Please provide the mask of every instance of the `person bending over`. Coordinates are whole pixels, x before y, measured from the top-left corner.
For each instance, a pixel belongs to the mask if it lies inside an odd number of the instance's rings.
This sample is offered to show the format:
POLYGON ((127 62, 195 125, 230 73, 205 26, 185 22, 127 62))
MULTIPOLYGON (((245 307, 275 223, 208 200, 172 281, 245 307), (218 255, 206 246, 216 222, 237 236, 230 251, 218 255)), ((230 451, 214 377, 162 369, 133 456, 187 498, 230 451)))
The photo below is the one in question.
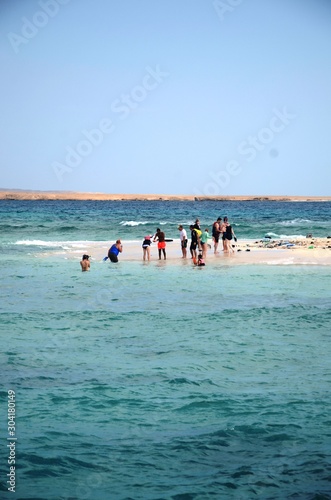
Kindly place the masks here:
POLYGON ((122 243, 121 245, 121 240, 118 239, 115 244, 113 244, 110 248, 108 252, 108 257, 110 260, 110 261, 115 263, 118 262, 118 254, 122 252, 123 248, 122 243))

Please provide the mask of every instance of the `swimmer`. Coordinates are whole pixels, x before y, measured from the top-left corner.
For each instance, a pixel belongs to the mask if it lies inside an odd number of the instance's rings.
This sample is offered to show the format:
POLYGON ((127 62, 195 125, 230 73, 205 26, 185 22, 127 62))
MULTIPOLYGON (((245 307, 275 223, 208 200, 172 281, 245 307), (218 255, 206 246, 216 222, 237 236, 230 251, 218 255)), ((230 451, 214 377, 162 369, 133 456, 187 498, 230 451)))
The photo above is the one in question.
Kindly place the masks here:
POLYGON ((89 255, 85 254, 82 256, 82 260, 80 262, 80 266, 81 264, 82 271, 89 271, 90 267, 89 255))

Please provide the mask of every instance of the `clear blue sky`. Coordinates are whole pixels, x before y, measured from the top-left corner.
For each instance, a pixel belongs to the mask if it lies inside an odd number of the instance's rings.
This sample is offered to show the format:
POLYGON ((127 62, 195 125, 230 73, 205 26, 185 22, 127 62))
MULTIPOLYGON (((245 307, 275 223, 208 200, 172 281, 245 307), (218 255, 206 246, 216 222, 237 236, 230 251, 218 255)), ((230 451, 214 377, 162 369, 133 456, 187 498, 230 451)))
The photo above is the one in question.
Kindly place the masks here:
POLYGON ((0 155, 2 188, 81 191, 115 193, 326 195, 330 195, 331 177, 330 128, 331 116, 331 1, 325 0, 2 0, 0 4, 0 56, 2 71, 0 82, 1 115, 0 155))

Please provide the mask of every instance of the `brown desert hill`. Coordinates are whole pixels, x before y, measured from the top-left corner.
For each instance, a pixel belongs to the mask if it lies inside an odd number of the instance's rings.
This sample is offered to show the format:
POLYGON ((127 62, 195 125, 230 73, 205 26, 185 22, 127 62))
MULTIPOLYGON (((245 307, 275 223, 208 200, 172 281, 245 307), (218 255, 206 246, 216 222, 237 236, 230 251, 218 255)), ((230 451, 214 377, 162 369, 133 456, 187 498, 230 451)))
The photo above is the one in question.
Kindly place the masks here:
POLYGON ((147 194, 112 194, 92 192, 54 191, 23 190, 17 189, 0 189, 0 199, 13 200, 65 200, 122 201, 214 201, 291 201, 299 202, 314 201, 316 202, 331 201, 331 196, 280 196, 239 195, 202 196, 188 195, 147 194))

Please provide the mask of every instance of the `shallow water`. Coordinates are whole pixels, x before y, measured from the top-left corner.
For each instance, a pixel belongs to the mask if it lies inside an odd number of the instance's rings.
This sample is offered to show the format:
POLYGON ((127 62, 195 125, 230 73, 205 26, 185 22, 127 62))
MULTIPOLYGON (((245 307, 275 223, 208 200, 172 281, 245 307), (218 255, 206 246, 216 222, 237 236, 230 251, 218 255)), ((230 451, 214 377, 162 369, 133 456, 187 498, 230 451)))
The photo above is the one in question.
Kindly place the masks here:
MULTIPOLYGON (((1 373, 2 401, 6 402, 8 389, 15 390, 17 405, 17 493, 7 492, 6 479, 1 478, 0 497, 23 499, 152 499, 270 499, 299 498, 320 500, 331 498, 330 391, 331 271, 329 267, 309 266, 219 266, 215 263, 202 268, 170 265, 166 262, 120 262, 117 266, 95 262, 90 273, 80 273, 76 262, 53 256, 42 258, 34 246, 30 255, 6 236, 3 250, 14 248, 4 256, 1 280, 1 373)), ((29 238, 48 241, 49 235, 30 228, 29 238)), ((7 437, 7 422, 2 410, 1 434, 7 437)), ((7 450, 2 446, 1 457, 6 469, 7 450)))

